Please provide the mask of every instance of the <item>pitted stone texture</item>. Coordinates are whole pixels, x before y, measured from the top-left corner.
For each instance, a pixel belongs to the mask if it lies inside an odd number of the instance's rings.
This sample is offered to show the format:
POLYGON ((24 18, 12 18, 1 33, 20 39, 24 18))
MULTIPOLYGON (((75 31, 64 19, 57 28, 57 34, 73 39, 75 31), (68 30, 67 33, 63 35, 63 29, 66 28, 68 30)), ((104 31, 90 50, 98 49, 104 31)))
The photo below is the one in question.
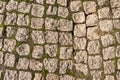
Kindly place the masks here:
POLYGON ((44 79, 41 73, 35 73, 35 75, 34 80, 44 80, 44 79))
POLYGON ((76 71, 80 71, 81 72, 85 75, 89 74, 88 73, 88 68, 86 64, 78 63, 79 64, 74 64, 75 66, 76 71))
POLYGON ((64 61, 60 61, 59 67, 60 65, 59 73, 61 74, 65 74, 67 70, 70 70, 68 69, 72 70, 73 66, 73 64, 72 60, 62 60, 64 61))
POLYGON ((64 33, 66 32, 63 32, 59 33, 59 43, 62 45, 72 45, 73 44, 72 37, 72 33, 66 33, 68 32, 64 33))
POLYGON ((4 80, 18 80, 18 75, 16 70, 7 70, 9 69, 5 70, 4 80))
POLYGON ((86 22, 87 26, 96 26, 98 23, 98 18, 97 14, 93 13, 95 14, 91 14, 87 16, 86 22), (92 20, 91 21, 91 19, 92 19, 92 20))
POLYGON ((70 9, 72 12, 76 12, 80 10, 82 7, 82 1, 74 0, 76 1, 71 1, 70 4, 70 9))
POLYGON ((113 18, 120 18, 120 7, 118 8, 116 8, 112 9, 113 18))
POLYGON ((58 75, 57 75, 53 73, 50 73, 46 75, 46 80, 59 80, 59 79, 58 75))
POLYGON ((22 2, 20 2, 18 6, 18 11, 24 13, 29 13, 31 6, 31 4, 24 1, 22 2))
POLYGON ((87 52, 85 51, 79 51, 79 53, 78 51, 74 57, 75 61, 78 63, 87 63, 87 52))
POLYGON ((103 20, 99 22, 100 30, 106 32, 108 32, 112 31, 113 27, 112 20, 103 20))
POLYGON ((42 17, 44 14, 44 6, 42 5, 37 4, 33 4, 33 5, 32 9, 31 14, 36 17, 42 17))
POLYGON ((106 5, 108 0, 97 0, 99 7, 104 7, 102 6, 106 5))
POLYGON ((17 25, 20 26, 28 26, 29 24, 29 16, 27 15, 22 14, 18 14, 17 25))
POLYGON ((119 80, 120 80, 119 75, 120 77, 120 71, 117 71, 116 74, 116 79, 119 80))
POLYGON ((84 12, 76 12, 78 13, 74 13, 72 16, 73 21, 76 23, 84 23, 85 21, 85 16, 84 12))
POLYGON ((7 11, 6 16, 4 23, 7 25, 15 25, 17 16, 16 13, 8 13, 7 11))
POLYGON ((5 51, 12 52, 14 49, 16 44, 16 40, 12 39, 4 39, 4 44, 2 50, 5 51))
POLYGON ((17 31, 18 30, 14 27, 8 26, 6 29, 6 36, 9 38, 15 36, 15 35, 17 31))
POLYGON ((84 3, 83 1, 83 6, 86 14, 92 13, 96 12, 96 8, 97 6, 95 1, 85 1, 84 3))
POLYGON ((118 59, 117 62, 117 69, 119 69, 120 71, 120 59, 118 59))
POLYGON ((45 32, 45 37, 46 43, 57 43, 58 41, 58 32, 48 31, 45 32))
POLYGON ((67 0, 57 0, 57 3, 62 6, 67 6, 67 0))
POLYGON ((120 20, 116 19, 118 20, 113 20, 113 27, 117 29, 120 29, 120 20))
POLYGON ((87 43, 87 42, 86 38, 79 38, 75 37, 74 40, 74 49, 85 50, 87 43))
POLYGON ((87 31, 86 26, 85 24, 76 24, 74 27, 74 36, 78 37, 82 37, 86 36, 87 31))
POLYGON ((52 30, 56 30, 57 26, 56 28, 57 24, 56 26, 57 23, 57 20, 53 18, 47 17, 45 20, 45 29, 52 30))
POLYGON ((50 72, 55 72, 58 67, 58 59, 54 58, 47 58, 49 59, 45 58, 43 61, 44 66, 47 71, 50 72))
POLYGON ((8 11, 17 10, 18 2, 13 0, 10 0, 6 6, 6 8, 8 11))
POLYGON ((110 74, 115 72, 115 68, 114 61, 111 60, 103 62, 104 66, 104 74, 110 74))
POLYGON ((59 7, 58 10, 58 16, 64 18, 66 18, 68 16, 69 12, 67 8, 65 7, 59 7))
POLYGON ((112 35, 110 34, 106 34, 103 36, 101 36, 101 40, 102 44, 104 47, 112 45, 116 42, 115 41, 112 35))
POLYGON ((115 34, 116 36, 117 42, 120 43, 120 32, 116 32, 115 34))
POLYGON ((57 13, 57 7, 53 6, 49 6, 46 12, 47 15, 56 15, 57 13))
POLYGON ((19 72, 19 79, 17 80, 32 80, 32 74, 30 72, 20 71, 19 72))
POLYGON ((101 46, 100 47, 100 42, 97 40, 92 41, 88 42, 88 44, 87 49, 89 54, 100 54, 101 46))
POLYGON ((95 80, 100 80, 102 77, 102 71, 98 70, 94 70, 90 71, 90 72, 92 76, 92 79, 95 80))
POLYGON ((87 28, 87 38, 90 40, 96 40, 100 38, 99 28, 97 26, 95 27, 91 27, 87 28))
POLYGON ((44 20, 43 18, 32 18, 31 21, 31 28, 35 29, 39 29, 43 28, 44 20))
POLYGON ((3 59, 4 55, 2 51, 0 51, 0 64, 4 63, 3 62, 3 59))
POLYGON ((3 13, 5 10, 6 3, 1 1, 0 2, 0 13, 3 13))
POLYGON ((47 5, 48 4, 53 4, 51 5, 55 4, 56 0, 46 0, 47 5))
POLYGON ((4 65, 8 67, 14 67, 15 61, 15 56, 13 54, 7 53, 5 55, 5 60, 4 65))
POLYGON ((30 48, 29 44, 24 44, 24 43, 20 45, 19 45, 16 50, 18 54, 22 56, 25 55, 29 55, 30 53, 30 48))
POLYGON ((60 19, 57 23, 57 29, 61 31, 72 31, 73 29, 73 22, 69 20, 64 19, 60 19))
POLYGON ((29 33, 29 29, 27 28, 18 28, 17 32, 15 37, 17 41, 26 41, 28 39, 29 33))
POLYGON ((42 46, 37 46, 39 45, 35 46, 34 45, 32 53, 32 57, 38 59, 42 57, 44 53, 43 54, 44 50, 42 46))
POLYGON ((120 0, 110 0, 110 3, 112 8, 119 7, 120 7, 120 0))
POLYGON ((120 57, 120 47, 119 44, 116 48, 116 57, 120 57))
POLYGON ((106 18, 110 18, 110 8, 109 7, 105 7, 98 10, 98 15, 100 19, 106 18))
POLYGON ((4 37, 3 36, 3 29, 4 28, 0 27, 0 38, 4 37))
POLYGON ((114 76, 110 75, 106 75, 104 80, 115 80, 114 76))
POLYGON ((2 24, 4 17, 4 16, 0 14, 0 24, 2 24))
POLYGON ((60 50, 60 59, 71 59, 72 57, 73 50, 72 47, 61 47, 60 50))
POLYGON ((58 49, 58 45, 53 45, 55 44, 52 45, 49 44, 45 45, 45 53, 49 55, 51 57, 56 57, 57 55, 58 49))
POLYGON ((115 56, 115 47, 111 46, 113 47, 109 47, 102 50, 103 56, 104 61, 105 60, 109 59, 113 59, 115 56))
POLYGON ((36 44, 43 44, 45 41, 44 35, 42 31, 37 30, 33 30, 31 34, 32 39, 35 45, 36 44))
POLYGON ((61 77, 60 75, 60 80, 75 80, 75 77, 68 75, 62 75, 61 77))
POLYGON ((32 59, 31 58, 29 68, 33 70, 41 71, 43 66, 43 64, 39 61, 32 59))
POLYGON ((19 69, 28 69, 29 63, 29 59, 25 58, 19 58, 16 68, 19 69))
POLYGON ((90 69, 98 69, 102 67, 102 57, 100 56, 89 56, 88 59, 88 64, 90 69))
POLYGON ((3 45, 2 46, 3 42, 3 39, 0 39, 0 51, 2 49, 3 45))

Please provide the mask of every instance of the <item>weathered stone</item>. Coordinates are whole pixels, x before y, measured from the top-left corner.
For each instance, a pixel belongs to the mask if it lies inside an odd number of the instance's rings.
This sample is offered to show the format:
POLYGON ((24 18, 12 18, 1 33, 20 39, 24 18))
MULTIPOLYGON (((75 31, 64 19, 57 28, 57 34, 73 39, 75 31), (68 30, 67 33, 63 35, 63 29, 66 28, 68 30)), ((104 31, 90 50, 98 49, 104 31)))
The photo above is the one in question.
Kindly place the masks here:
POLYGON ((88 68, 86 64, 78 63, 79 64, 75 64, 75 67, 76 71, 80 71, 81 72, 85 75, 89 74, 88 73, 88 68))
POLYGON ((47 54, 51 57, 56 57, 57 55, 58 50, 58 46, 53 44, 53 45, 48 44, 46 45, 45 46, 45 53, 47 54))
POLYGON ((36 17, 42 17, 44 14, 44 6, 42 5, 37 4, 33 4, 33 5, 32 9, 31 14, 36 17))
POLYGON ((0 39, 0 51, 2 49, 3 45, 3 39, 0 39))
POLYGON ((90 71, 90 72, 92 76, 92 80, 100 80, 102 77, 102 71, 97 70, 94 70, 90 71))
POLYGON ((117 71, 116 74, 116 79, 119 80, 120 80, 119 76, 120 78, 120 71, 117 71))
POLYGON ((58 75, 52 73, 49 73, 48 75, 47 73, 46 80, 59 80, 59 79, 58 75))
POLYGON ((35 58, 39 59, 40 58, 44 55, 43 54, 44 51, 42 46, 34 46, 33 48, 32 57, 35 58))
POLYGON ((16 44, 16 40, 12 39, 4 39, 4 44, 2 50, 5 51, 12 52, 13 51, 16 44))
POLYGON ((102 67, 102 57, 100 56, 89 56, 88 59, 88 64, 90 69, 98 69, 102 67))
POLYGON ((79 51, 79 53, 78 51, 74 57, 75 61, 78 63, 87 63, 87 52, 85 51, 79 51))
POLYGON ((73 21, 76 23, 84 23, 85 21, 85 16, 84 12, 76 12, 78 13, 74 13, 72 16, 73 21))
POLYGON ((58 59, 54 58, 47 58, 49 59, 45 58, 43 61, 45 69, 49 72, 55 72, 58 67, 58 59))
POLYGON ((9 11, 13 10, 17 10, 18 2, 13 0, 10 0, 6 6, 6 9, 9 11))
POLYGON ((60 80, 75 80, 75 77, 68 75, 62 75, 61 77, 60 75, 60 80))
POLYGON ((106 18, 110 18, 110 8, 109 7, 105 7, 98 10, 98 15, 100 19, 106 18))
POLYGON ((60 34, 59 32, 59 43, 62 45, 71 45, 73 43, 72 40, 72 34, 70 33, 61 32, 60 34))
POLYGON ((107 0, 97 0, 99 7, 105 6, 107 4, 107 0))
POLYGON ((24 44, 24 43, 20 45, 19 45, 16 50, 19 55, 21 56, 25 55, 29 55, 30 53, 30 46, 28 44, 24 44))
POLYGON ((58 41, 58 32, 48 31, 46 31, 45 34, 45 39, 47 43, 57 43, 58 41))
POLYGON ((120 48, 119 44, 116 48, 116 56, 119 57, 120 57, 120 48))
POLYGON ((115 56, 115 47, 111 46, 113 47, 104 48, 102 51, 103 55, 103 59, 105 60, 109 59, 113 59, 115 56))
POLYGON ((4 17, 4 16, 0 14, 0 24, 2 24, 4 17))
POLYGON ((117 42, 120 43, 120 32, 116 32, 115 34, 116 36, 117 42))
POLYGON ((113 27, 117 29, 120 29, 120 20, 116 19, 118 20, 113 20, 113 27))
POLYGON ((17 25, 20 26, 28 26, 29 24, 29 16, 27 15, 22 14, 18 14, 17 25))
POLYGON ((6 3, 2 1, 0 1, 0 13, 3 13, 5 10, 6 3))
POLYGON ((116 8, 112 9, 113 17, 114 18, 120 18, 120 7, 118 8, 116 8))
POLYGON ((20 71, 19 72, 19 79, 17 80, 32 80, 32 74, 30 72, 20 71))
POLYGON ((55 4, 56 0, 46 0, 46 3, 49 4, 55 4))
POLYGON ((67 8, 65 7, 59 7, 58 10, 58 16, 64 18, 66 18, 68 16, 69 12, 67 8))
POLYGON ((41 62, 34 59, 31 59, 30 62, 29 68, 33 70, 41 71, 43 67, 43 64, 41 62))
POLYGON ((71 59, 72 57, 73 50, 72 47, 61 47, 60 50, 60 59, 71 59))
POLYGON ((15 61, 15 56, 12 54, 6 53, 5 56, 5 60, 4 65, 8 67, 14 67, 15 61))
POLYGON ((4 37, 3 36, 3 29, 4 28, 0 27, 0 38, 4 37))
POLYGON ((42 28, 44 23, 44 19, 42 18, 32 18, 31 21, 31 28, 37 29, 41 29, 42 28))
POLYGON ((85 50, 87 42, 86 38, 79 38, 75 37, 74 40, 74 49, 76 49, 85 50))
POLYGON ((9 38, 15 36, 15 35, 17 31, 15 27, 12 27, 10 26, 6 28, 6 36, 9 38))
POLYGON ((91 14, 87 16, 86 22, 87 26, 96 26, 98 23, 98 18, 97 14, 91 14), (92 20, 91 21, 91 19, 92 19, 92 20))
POLYGON ((96 12, 96 2, 94 1, 85 1, 84 3, 83 1, 83 6, 86 14, 87 14, 91 13, 96 12))
POLYGON ((24 1, 22 2, 20 2, 18 6, 18 11, 24 13, 29 13, 31 6, 31 4, 24 1))
POLYGON ((7 25, 15 25, 16 21, 16 17, 17 17, 16 13, 8 13, 7 11, 6 16, 4 23, 7 25))
POLYGON ((103 62, 104 66, 104 74, 110 74, 115 72, 115 68, 114 61, 111 60, 103 62))
POLYGON ((34 43, 35 44, 43 44, 45 41, 44 35, 42 31, 37 30, 33 30, 35 31, 32 31, 31 36, 34 43))
POLYGON ((112 8, 119 7, 120 7, 120 0, 110 0, 110 3, 112 8))
POLYGON ((56 15, 57 11, 57 7, 53 6, 49 6, 46 12, 47 15, 56 15))
POLYGON ((57 26, 56 28, 57 24, 56 26, 57 23, 57 20, 53 18, 47 17, 45 20, 45 29, 52 30, 56 30, 57 26))
POLYGON ((3 62, 3 57, 4 55, 2 51, 0 51, 0 64, 4 63, 3 62))
POLYGON ((34 80, 44 80, 44 79, 41 73, 35 73, 35 75, 34 80))
POLYGON ((26 28, 18 28, 17 32, 15 36, 16 40, 19 41, 26 41, 28 38, 29 34, 29 30, 26 28))
POLYGON ((82 6, 82 1, 81 1, 75 0, 77 1, 71 1, 70 4, 70 9, 72 12, 76 12, 80 10, 82 6))
POLYGON ((68 69, 72 70, 73 64, 74 63, 70 60, 62 60, 64 61, 60 61, 60 65, 58 66, 60 66, 59 71, 60 74, 65 74, 68 69))
POLYGON ((89 54, 100 54, 101 46, 100 47, 100 42, 97 40, 93 41, 88 42, 88 44, 87 49, 89 54))
POLYGON ((9 69, 5 70, 4 80, 18 80, 18 77, 17 79, 18 75, 16 70, 7 70, 9 69))
POLYGON ((67 6, 67 0, 57 0, 57 3, 62 6, 67 6))
POLYGON ((110 75, 106 75, 104 80, 115 80, 114 76, 110 75))
POLYGON ((120 71, 120 59, 118 59, 117 62, 117 69, 119 69, 120 71))
POLYGON ((25 58, 19 58, 16 68, 19 69, 28 69, 29 63, 29 59, 25 58))
POLYGON ((36 0, 37 3, 42 4, 44 3, 44 0, 36 0))
POLYGON ((57 23, 57 29, 61 31, 72 31, 73 29, 73 22, 69 20, 64 19, 60 19, 57 23))
POLYGON ((87 28, 87 38, 90 40, 95 40, 99 39, 100 36, 99 29, 96 25, 96 27, 93 27, 87 28))
POLYGON ((103 20, 99 22, 100 30, 103 31, 107 32, 112 31, 113 27, 112 20, 103 20))
POLYGON ((111 45, 112 45, 116 42, 115 41, 112 35, 110 34, 106 34, 103 36, 101 36, 102 45, 105 47, 111 45))
POLYGON ((78 37, 82 37, 86 36, 86 29, 87 31, 86 26, 85 24, 76 24, 74 27, 74 36, 78 37))

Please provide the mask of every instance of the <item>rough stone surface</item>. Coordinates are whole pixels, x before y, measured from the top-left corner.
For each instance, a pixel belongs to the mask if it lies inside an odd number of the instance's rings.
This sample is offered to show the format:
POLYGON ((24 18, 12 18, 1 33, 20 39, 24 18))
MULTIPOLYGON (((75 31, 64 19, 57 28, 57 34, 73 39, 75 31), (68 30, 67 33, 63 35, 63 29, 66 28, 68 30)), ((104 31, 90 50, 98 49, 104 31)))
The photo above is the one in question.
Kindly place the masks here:
POLYGON ((33 48, 32 57, 38 59, 42 57, 44 53, 43 47, 41 46, 34 46, 33 48))

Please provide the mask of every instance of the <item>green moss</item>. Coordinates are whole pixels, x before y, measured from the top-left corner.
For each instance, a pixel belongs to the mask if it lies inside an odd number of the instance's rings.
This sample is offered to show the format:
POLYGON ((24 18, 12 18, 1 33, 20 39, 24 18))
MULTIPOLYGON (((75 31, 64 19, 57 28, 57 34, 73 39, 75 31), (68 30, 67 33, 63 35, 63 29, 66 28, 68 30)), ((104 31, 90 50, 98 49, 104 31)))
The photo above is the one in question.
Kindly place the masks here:
POLYGON ((45 77, 46 77, 47 71, 47 69, 46 71, 44 67, 41 72, 42 76, 45 77))
POLYGON ((72 20, 72 13, 69 13, 69 15, 67 17, 68 20, 72 20))

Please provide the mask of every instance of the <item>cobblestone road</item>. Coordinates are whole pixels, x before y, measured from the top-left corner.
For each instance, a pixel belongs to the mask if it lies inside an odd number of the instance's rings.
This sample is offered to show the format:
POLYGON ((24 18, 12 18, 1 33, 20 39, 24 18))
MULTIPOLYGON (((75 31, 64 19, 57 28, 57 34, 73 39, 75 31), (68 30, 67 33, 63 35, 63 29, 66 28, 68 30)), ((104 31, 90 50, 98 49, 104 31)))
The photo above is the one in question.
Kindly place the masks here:
POLYGON ((120 80, 120 0, 0 0, 0 80, 120 80))

